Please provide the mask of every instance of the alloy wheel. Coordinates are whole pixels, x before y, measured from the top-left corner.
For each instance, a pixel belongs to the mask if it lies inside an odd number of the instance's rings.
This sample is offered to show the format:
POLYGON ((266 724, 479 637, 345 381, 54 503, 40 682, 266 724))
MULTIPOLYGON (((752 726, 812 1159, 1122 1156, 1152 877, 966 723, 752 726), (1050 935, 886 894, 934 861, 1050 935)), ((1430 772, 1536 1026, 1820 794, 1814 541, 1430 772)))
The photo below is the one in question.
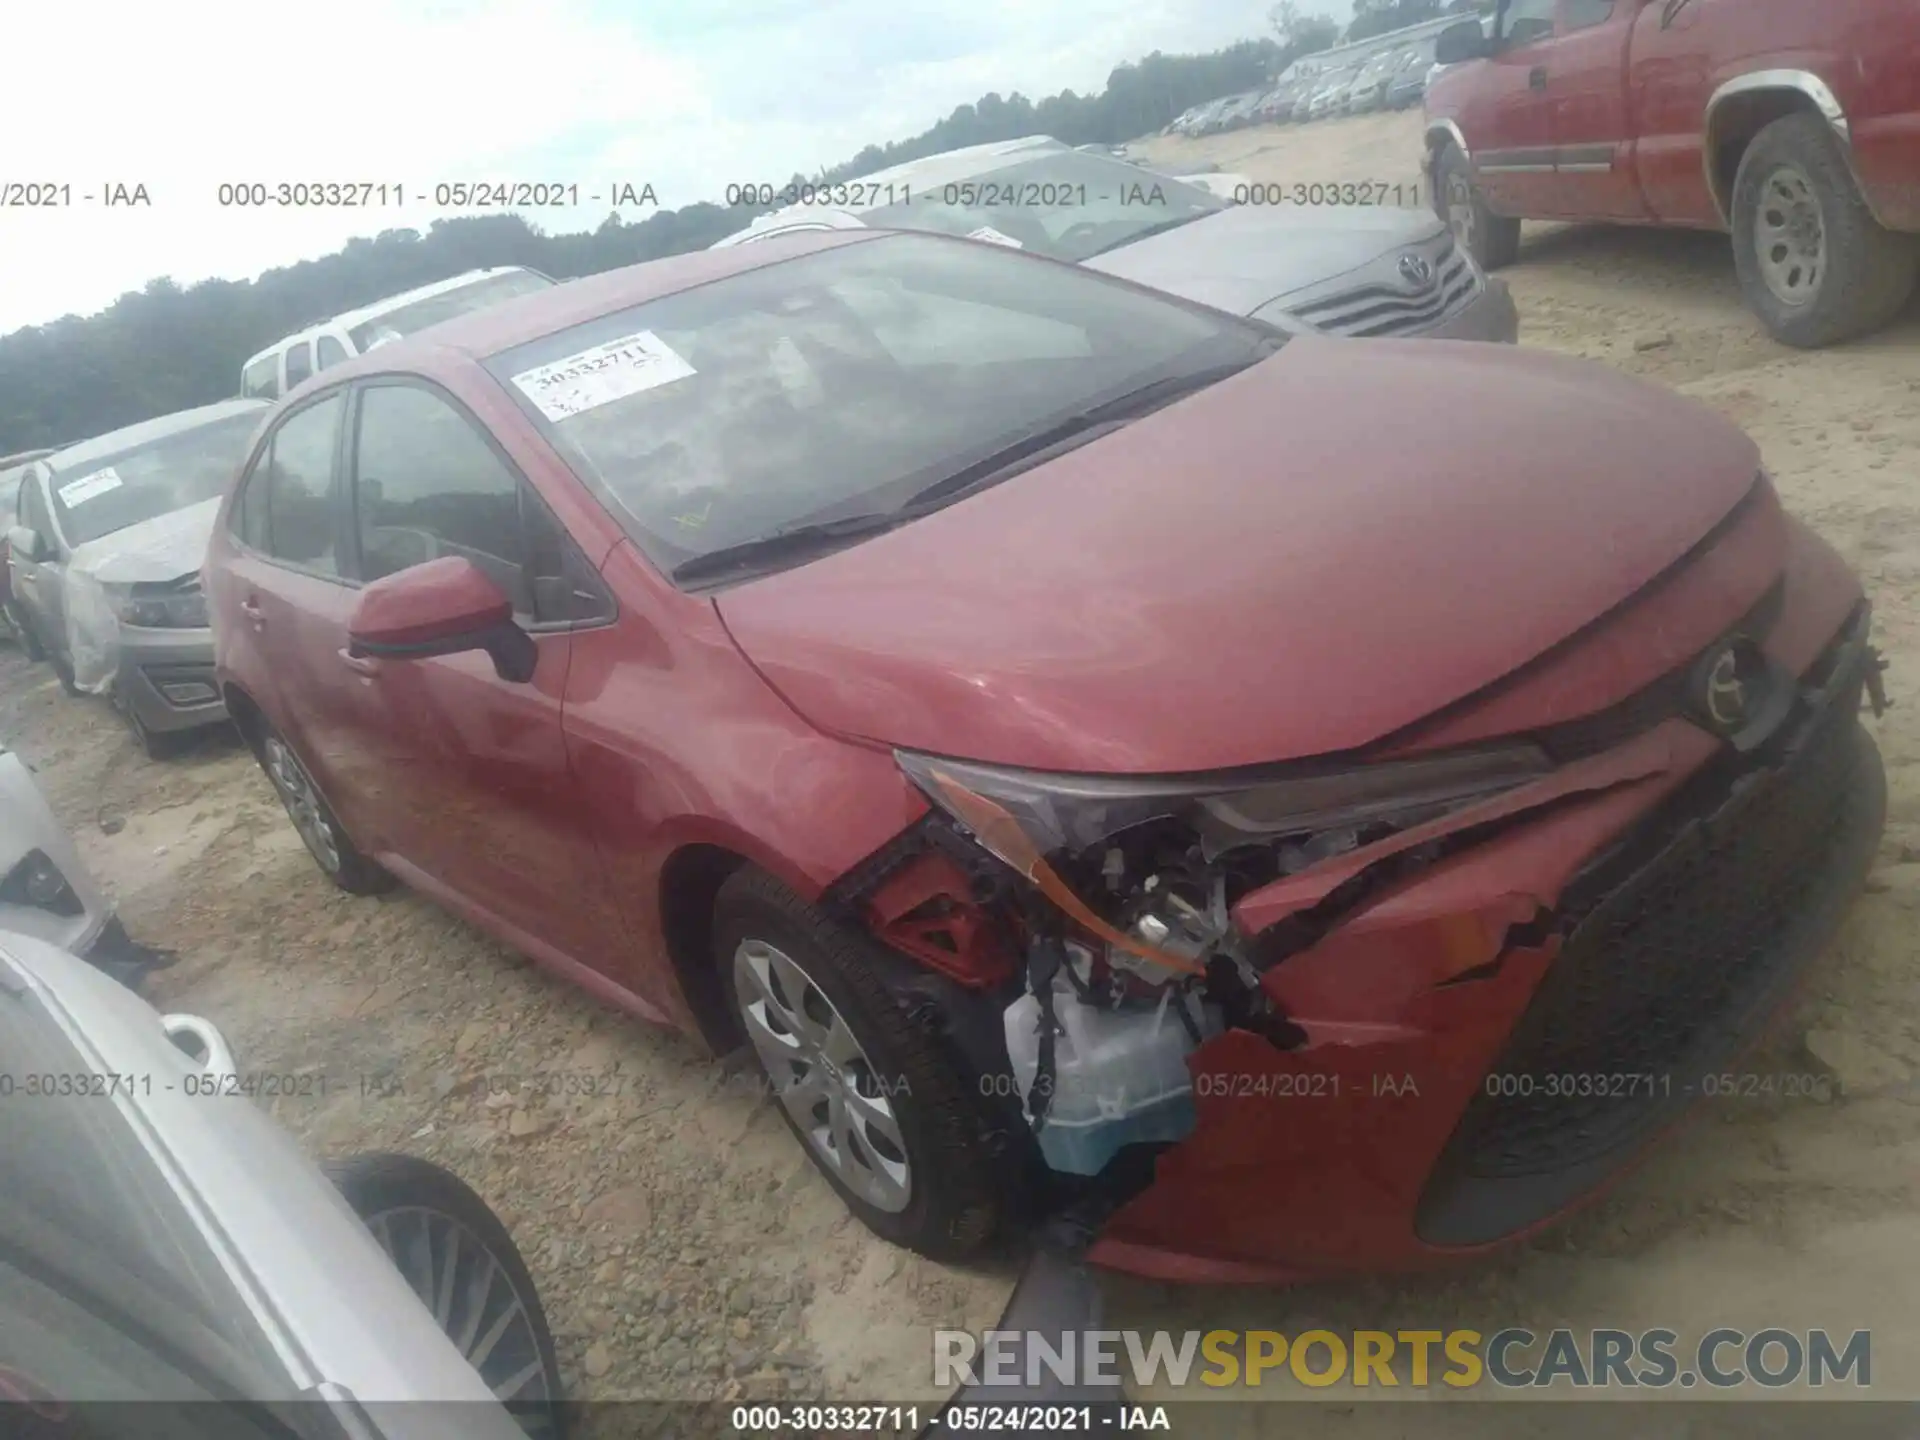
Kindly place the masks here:
POLYGON ((822 1165, 865 1202, 888 1214, 905 1211, 912 1194, 911 1173, 899 1119, 889 1098, 889 1088, 841 1014, 815 980, 788 954, 762 940, 742 940, 733 957, 735 988, 745 1029, 764 1065, 775 1094, 822 1165))
POLYGON ((1795 165, 1781 165, 1768 176, 1761 189, 1754 227, 1753 243, 1761 277, 1774 296, 1784 304, 1800 307, 1817 298, 1827 265, 1826 233, 1819 200, 1807 175, 1795 165))
POLYGON ((478 1236, 452 1216, 423 1206, 395 1207, 365 1217, 366 1226, 451 1341, 531 1436, 553 1435, 552 1403, 557 1401, 543 1359, 532 1310, 509 1274, 478 1236))
POLYGON ((299 834, 316 860, 329 875, 337 874, 342 866, 338 841, 309 776, 295 755, 280 737, 273 735, 266 739, 263 747, 268 771, 299 834))

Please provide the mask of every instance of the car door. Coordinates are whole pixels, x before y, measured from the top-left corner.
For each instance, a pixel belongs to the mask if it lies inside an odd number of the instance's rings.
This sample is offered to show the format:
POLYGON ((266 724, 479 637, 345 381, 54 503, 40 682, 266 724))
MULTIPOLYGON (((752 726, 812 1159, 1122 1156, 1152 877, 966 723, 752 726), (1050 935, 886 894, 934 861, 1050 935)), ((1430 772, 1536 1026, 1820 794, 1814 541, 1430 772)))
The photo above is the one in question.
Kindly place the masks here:
POLYGON ((1647 212, 1638 177, 1627 78, 1627 53, 1642 0, 1561 0, 1548 66, 1550 92, 1554 97, 1555 171, 1552 200, 1554 214, 1622 220, 1643 219, 1647 212))
MULTIPOLYGON (((1708 104, 1716 87, 1734 70, 1767 62, 1751 54, 1778 18, 1798 15, 1794 7, 1776 5, 1757 13, 1747 0, 1646 0, 1633 28, 1631 47, 1631 104, 1638 136, 1637 168, 1651 214, 1664 224, 1720 228, 1723 223, 1708 185, 1704 149, 1708 104)), ((1839 35, 1843 27, 1810 21, 1813 28, 1839 35)))
POLYGON ((43 550, 36 558, 9 551, 14 595, 45 647, 65 649, 64 607, 59 568, 60 539, 46 495, 46 466, 32 466, 22 483, 18 501, 18 526, 34 531, 42 540, 43 550))
POLYGON ((1554 105, 1550 85, 1550 67, 1558 0, 1512 0, 1503 13, 1493 53, 1484 60, 1459 120, 1482 189, 1497 210, 1509 215, 1530 216, 1552 213, 1553 200, 1554 150, 1554 105))
POLYGON ((276 423, 245 472, 228 515, 230 616, 237 612, 226 669, 239 676, 307 769, 356 844, 372 853, 380 847, 385 812, 371 783, 384 770, 378 698, 345 663, 348 619, 359 595, 349 563, 347 508, 339 467, 348 391, 336 388, 304 403, 276 423))
POLYGON ((506 925, 515 945, 616 975, 627 965, 631 952, 569 766, 561 712, 575 628, 612 620, 612 602, 508 453, 452 395, 421 380, 369 381, 357 391, 350 469, 359 576, 369 583, 443 555, 463 556, 487 573, 514 602, 516 621, 533 635, 539 656, 531 682, 502 680, 486 652, 424 658, 359 660, 359 683, 379 692, 387 741, 406 761, 378 779, 393 818, 394 850, 421 882, 506 925))

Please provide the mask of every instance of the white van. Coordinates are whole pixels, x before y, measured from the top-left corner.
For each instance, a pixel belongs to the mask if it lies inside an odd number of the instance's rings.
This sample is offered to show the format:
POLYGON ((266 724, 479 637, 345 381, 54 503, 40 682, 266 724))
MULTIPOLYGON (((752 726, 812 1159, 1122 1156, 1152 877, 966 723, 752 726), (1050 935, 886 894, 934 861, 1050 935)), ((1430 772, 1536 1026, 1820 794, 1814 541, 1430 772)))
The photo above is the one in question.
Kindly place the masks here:
POLYGON ((553 278, 524 267, 477 269, 398 294, 334 317, 281 340, 248 359, 241 371, 241 396, 275 400, 312 374, 337 365, 382 343, 405 336, 459 315, 555 285, 553 278))

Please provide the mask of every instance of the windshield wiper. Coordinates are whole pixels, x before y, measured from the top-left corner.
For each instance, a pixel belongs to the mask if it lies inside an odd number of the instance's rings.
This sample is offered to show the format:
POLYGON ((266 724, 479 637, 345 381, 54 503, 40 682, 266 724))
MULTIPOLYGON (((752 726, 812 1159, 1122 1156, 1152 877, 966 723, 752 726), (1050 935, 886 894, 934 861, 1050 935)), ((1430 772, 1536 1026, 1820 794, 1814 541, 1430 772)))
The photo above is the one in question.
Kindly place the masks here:
POLYGON ((1171 216, 1135 231, 1120 239, 1091 251, 1083 260, 1099 256, 1182 226, 1220 211, 1207 211, 1199 214, 1171 216))
POLYGON ((909 518, 891 511, 859 513, 830 520, 784 526, 760 537, 725 546, 691 558, 674 567, 670 576, 676 582, 702 579, 759 563, 831 548, 835 543, 885 531, 909 518))
POLYGON ((968 492, 1042 464, 1063 450, 1087 443, 1126 422, 1237 373, 1273 353, 1268 349, 1258 356, 1163 378, 1021 437, 990 455, 938 479, 911 495, 893 514, 904 519, 924 514, 968 492))

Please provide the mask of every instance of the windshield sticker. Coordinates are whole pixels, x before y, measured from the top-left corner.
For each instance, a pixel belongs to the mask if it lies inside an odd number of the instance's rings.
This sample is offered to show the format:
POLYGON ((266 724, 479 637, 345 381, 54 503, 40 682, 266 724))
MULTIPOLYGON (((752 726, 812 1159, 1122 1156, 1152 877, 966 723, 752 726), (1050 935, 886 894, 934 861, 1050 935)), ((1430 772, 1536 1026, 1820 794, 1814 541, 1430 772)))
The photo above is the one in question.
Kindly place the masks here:
POLYGON ((1020 241, 988 225, 983 225, 967 233, 969 238, 1019 249, 1025 249, 1020 241))
POLYGON ((557 422, 597 407, 695 375, 693 367, 649 330, 626 336, 515 375, 512 383, 535 404, 545 418, 557 422))
POLYGON ((108 466, 58 487, 58 495, 63 504, 70 509, 100 495, 120 487, 124 483, 112 466, 108 466))

